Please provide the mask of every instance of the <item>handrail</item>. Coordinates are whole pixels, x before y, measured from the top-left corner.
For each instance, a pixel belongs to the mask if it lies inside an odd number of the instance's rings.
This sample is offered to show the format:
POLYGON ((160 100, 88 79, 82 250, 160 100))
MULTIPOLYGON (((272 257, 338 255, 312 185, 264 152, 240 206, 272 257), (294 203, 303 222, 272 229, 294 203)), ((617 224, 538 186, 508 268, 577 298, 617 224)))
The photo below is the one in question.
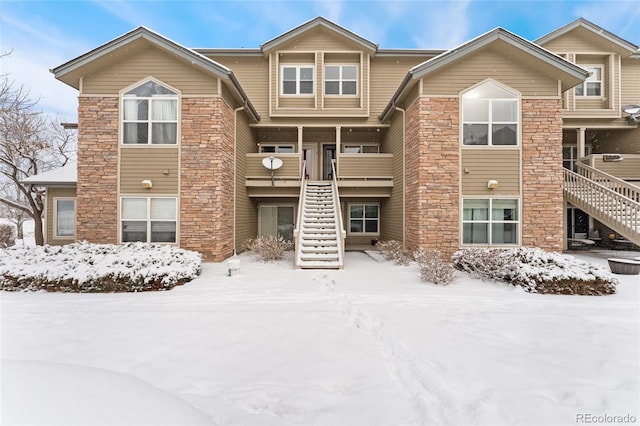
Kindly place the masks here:
POLYGON ((630 184, 623 180, 607 173, 603 171, 581 163, 576 163, 577 167, 577 173, 582 176, 592 181, 597 182, 608 188, 613 190, 635 201, 640 202, 640 188, 630 184))
POLYGON ((335 219, 336 231, 341 234, 337 240, 337 245, 339 256, 339 268, 342 269, 344 264, 345 241, 346 237, 346 233, 343 222, 338 187, 336 168, 336 160, 331 160, 332 174, 333 195, 335 208, 335 219))
POLYGON ((294 230, 295 252, 294 250, 295 259, 294 261, 297 268, 299 260, 300 243, 301 233, 299 232, 302 221, 304 206, 304 197, 306 190, 306 186, 307 180, 304 178, 305 174, 304 174, 306 167, 306 160, 303 160, 300 172, 300 188, 298 208, 298 213, 296 223, 294 230))
MULTIPOLYGON (((635 244, 640 245, 640 203, 607 186, 602 184, 596 179, 592 179, 564 168, 564 190, 567 201, 584 211, 615 231, 627 238, 635 244)), ((606 178, 605 182, 609 184, 610 180, 606 178)))

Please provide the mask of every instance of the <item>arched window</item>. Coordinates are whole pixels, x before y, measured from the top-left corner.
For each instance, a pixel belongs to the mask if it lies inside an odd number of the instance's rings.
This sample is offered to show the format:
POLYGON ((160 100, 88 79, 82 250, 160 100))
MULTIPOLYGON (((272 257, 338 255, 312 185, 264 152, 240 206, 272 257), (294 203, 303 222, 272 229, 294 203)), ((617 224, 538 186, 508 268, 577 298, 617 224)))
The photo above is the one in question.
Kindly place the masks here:
POLYGON ((154 81, 150 80, 123 93, 122 111, 123 139, 123 144, 177 144, 178 94, 154 81))
POLYGON ((462 141, 465 146, 483 145, 488 146, 518 145, 520 116, 518 95, 504 88, 493 82, 488 81, 462 94, 462 116, 463 130, 462 141))

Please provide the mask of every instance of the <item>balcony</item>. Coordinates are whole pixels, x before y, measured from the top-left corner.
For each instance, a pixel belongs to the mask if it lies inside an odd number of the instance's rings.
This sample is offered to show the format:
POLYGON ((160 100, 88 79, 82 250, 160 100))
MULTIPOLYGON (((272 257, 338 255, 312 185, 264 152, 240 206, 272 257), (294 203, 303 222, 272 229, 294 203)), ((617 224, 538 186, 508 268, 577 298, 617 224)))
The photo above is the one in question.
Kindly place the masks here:
MULTIPOLYGON (((393 185, 393 155, 388 153, 378 154, 351 154, 339 153, 336 160, 337 164, 337 179, 341 196, 357 196, 386 197, 390 196, 393 185)), ((245 183, 250 197, 297 197, 301 182, 302 156, 298 153, 280 153, 275 156, 284 162, 281 167, 274 171, 272 179, 271 171, 262 165, 262 160, 270 155, 263 153, 250 153, 246 155, 245 183)))

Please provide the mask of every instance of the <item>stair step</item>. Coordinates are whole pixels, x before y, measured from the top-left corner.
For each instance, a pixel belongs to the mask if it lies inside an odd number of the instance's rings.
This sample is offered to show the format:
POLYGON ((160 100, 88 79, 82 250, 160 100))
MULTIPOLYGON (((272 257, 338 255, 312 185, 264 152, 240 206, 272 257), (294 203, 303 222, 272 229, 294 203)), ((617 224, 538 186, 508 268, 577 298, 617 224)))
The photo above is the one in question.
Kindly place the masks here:
POLYGON ((298 267, 302 269, 337 269, 340 267, 339 262, 335 261, 328 262, 307 261, 300 261, 298 267))
POLYGON ((330 255, 318 253, 304 253, 300 255, 300 259, 304 261, 338 261, 338 257, 337 254, 330 254, 330 255))
POLYGON ((317 239, 303 239, 301 243, 301 246, 337 246, 337 242, 333 239, 315 240, 317 239))
POLYGON ((319 241, 317 240, 327 241, 332 240, 330 241, 335 241, 338 235, 334 234, 329 234, 307 233, 303 233, 302 235, 302 239, 305 240, 312 240, 319 241))
POLYGON ((328 248, 315 248, 301 247, 300 253, 301 252, 303 257, 308 255, 309 254, 316 255, 321 255, 333 257, 337 257, 337 253, 338 253, 337 247, 332 248, 334 249, 328 248))

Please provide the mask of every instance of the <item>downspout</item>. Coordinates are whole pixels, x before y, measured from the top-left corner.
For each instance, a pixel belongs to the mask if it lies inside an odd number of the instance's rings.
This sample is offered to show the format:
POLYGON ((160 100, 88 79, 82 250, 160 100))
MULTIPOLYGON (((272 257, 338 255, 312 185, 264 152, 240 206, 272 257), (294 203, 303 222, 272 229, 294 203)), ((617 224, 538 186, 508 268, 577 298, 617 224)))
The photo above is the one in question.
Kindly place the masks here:
POLYGON ((406 154, 405 150, 406 124, 406 110, 396 106, 394 103, 395 110, 402 113, 402 175, 403 179, 402 192, 402 246, 404 250, 406 247, 406 160, 405 162, 406 154))
POLYGON ((233 167, 233 255, 237 255, 236 244, 236 210, 237 188, 237 122, 237 113, 245 109, 246 103, 245 105, 234 109, 234 147, 233 154, 234 152, 233 167))

